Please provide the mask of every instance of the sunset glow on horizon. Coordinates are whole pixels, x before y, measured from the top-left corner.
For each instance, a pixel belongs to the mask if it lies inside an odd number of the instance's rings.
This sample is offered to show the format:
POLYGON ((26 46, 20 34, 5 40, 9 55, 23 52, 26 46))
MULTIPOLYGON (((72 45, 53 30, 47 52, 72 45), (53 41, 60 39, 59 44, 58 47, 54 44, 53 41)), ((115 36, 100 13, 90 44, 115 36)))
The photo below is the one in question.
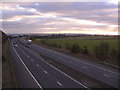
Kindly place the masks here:
POLYGON ((32 3, 34 2, 28 3, 29 2, 23 3, 18 3, 20 2, 12 3, 2 3, 2 6, 0 6, 0 10, 2 10, 2 19, 0 19, 0 22, 2 22, 2 30, 8 34, 12 34, 17 33, 19 34, 24 33, 73 33, 80 34, 78 33, 89 34, 95 34, 114 35, 118 35, 118 6, 115 2, 114 4, 112 1, 108 3, 106 2, 62 2, 57 2, 59 3, 51 2, 53 3, 44 2, 32 3))

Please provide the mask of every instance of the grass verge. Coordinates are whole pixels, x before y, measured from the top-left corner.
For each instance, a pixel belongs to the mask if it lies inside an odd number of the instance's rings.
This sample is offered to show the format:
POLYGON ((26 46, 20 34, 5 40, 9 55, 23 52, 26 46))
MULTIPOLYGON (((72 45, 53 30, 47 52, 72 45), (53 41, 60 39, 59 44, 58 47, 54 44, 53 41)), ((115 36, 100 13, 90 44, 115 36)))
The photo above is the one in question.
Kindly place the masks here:
POLYGON ((19 88, 19 85, 16 75, 14 68, 11 62, 11 58, 12 59, 10 55, 10 50, 9 46, 10 42, 8 41, 6 41, 3 45, 2 50, 3 48, 2 52, 3 50, 2 57, 2 88, 19 88))
MULTIPOLYGON (((40 43, 36 42, 33 42, 33 43, 46 48, 60 52, 68 55, 76 57, 85 61, 94 62, 105 66, 110 68, 118 70, 119 69, 120 69, 119 67, 116 67, 109 64, 104 63, 104 59, 102 62, 102 60, 91 55, 75 54, 74 54, 67 50, 63 48, 58 48, 50 47, 44 44, 44 45, 39 42, 40 43)), ((113 65, 118 65, 118 63, 112 62, 113 65)), ((108 61, 107 59, 106 61, 108 61)))

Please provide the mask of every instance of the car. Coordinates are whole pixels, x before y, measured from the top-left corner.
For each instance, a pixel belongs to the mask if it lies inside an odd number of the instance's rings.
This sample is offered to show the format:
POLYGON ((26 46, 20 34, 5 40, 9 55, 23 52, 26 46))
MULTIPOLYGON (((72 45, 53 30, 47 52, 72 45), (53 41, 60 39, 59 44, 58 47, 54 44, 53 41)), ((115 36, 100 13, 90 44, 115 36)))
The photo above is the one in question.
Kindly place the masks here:
POLYGON ((17 47, 17 43, 15 46, 17 47))
POLYGON ((29 45, 33 44, 32 43, 31 44, 32 40, 27 40, 27 44, 29 45))
POLYGON ((13 44, 16 44, 18 42, 13 42, 13 44))

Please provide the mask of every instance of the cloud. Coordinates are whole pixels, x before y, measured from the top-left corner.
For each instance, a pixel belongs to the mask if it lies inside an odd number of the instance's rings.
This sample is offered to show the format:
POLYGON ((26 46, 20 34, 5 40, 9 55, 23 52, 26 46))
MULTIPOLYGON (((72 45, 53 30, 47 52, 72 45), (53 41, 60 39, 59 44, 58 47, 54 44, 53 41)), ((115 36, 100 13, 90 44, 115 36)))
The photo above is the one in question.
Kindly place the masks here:
POLYGON ((58 16, 73 18, 73 17, 79 19, 96 20, 94 21, 100 22, 104 22, 113 24, 117 24, 117 17, 118 19, 117 15, 118 9, 117 10, 118 6, 116 4, 101 2, 82 2, 78 3, 78 2, 73 3, 69 2, 71 3, 66 2, 65 4, 65 2, 59 3, 54 3, 56 2, 52 3, 51 2, 49 3, 39 3, 37 6, 36 3, 34 3, 27 5, 20 5, 25 8, 30 8, 30 7, 34 8, 40 12, 48 13, 48 12, 50 13, 57 12, 58 16), (113 17, 110 15, 114 14, 114 16, 113 17))
POLYGON ((117 9, 118 11, 117 6, 116 4, 107 3, 103 2, 99 3, 95 2, 94 3, 90 2, 82 2, 72 3, 74 2, 66 3, 65 2, 59 3, 44 3, 40 2, 42 3, 5 3, 5 5, 3 5, 2 14, 2 26, 4 30, 9 33, 15 33, 13 32, 19 33, 23 33, 32 32, 30 33, 39 32, 43 33, 50 32, 63 32, 72 32, 85 33, 89 32, 93 33, 102 33, 102 32, 106 33, 113 32, 117 32, 117 9))

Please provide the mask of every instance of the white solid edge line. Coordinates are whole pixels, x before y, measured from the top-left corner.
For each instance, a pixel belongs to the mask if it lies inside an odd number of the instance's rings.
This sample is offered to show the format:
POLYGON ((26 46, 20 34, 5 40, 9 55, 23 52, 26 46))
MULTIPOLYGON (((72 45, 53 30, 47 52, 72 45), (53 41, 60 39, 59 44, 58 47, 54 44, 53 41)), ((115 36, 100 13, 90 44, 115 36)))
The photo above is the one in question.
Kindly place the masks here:
POLYGON ((68 75, 63 72, 52 65, 44 61, 42 57, 40 55, 41 58, 40 59, 47 64, 53 68, 58 71, 72 80, 81 85, 85 88, 89 89, 90 90, 88 87, 79 82, 68 75))
POLYGON ((16 50, 13 45, 12 43, 12 45, 14 50, 22 63, 27 70, 30 74, 39 87, 43 90, 43 88, 41 86, 32 74, 25 64, 22 60, 20 56, 18 54, 16 50))
POLYGON ((107 64, 115 67, 120 68, 119 66, 110 64, 111 63, 104 62, 102 63, 107 64))
POLYGON ((103 68, 89 63, 82 61, 76 60, 76 58, 71 57, 64 55, 66 57, 76 61, 82 63, 95 67, 105 71, 111 72, 111 73, 119 75, 117 74, 119 73, 114 72, 110 70, 106 69, 103 68))

